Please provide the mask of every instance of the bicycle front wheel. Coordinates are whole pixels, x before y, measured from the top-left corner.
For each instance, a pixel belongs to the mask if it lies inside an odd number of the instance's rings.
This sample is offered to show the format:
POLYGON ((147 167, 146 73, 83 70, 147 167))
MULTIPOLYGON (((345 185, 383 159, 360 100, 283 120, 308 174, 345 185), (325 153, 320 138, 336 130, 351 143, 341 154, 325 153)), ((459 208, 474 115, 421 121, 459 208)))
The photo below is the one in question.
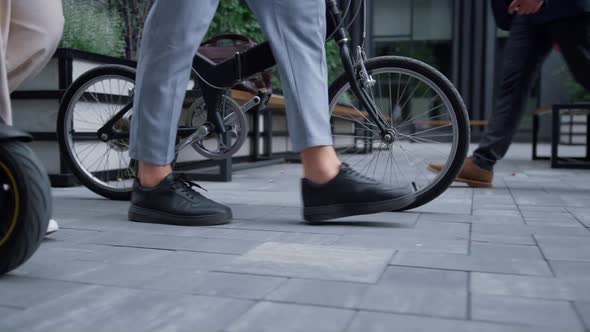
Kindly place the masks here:
POLYGON ((365 64, 367 71, 376 82, 368 90, 378 108, 378 115, 395 134, 394 138, 386 141, 382 137, 379 129, 352 90, 348 77, 344 75, 335 81, 330 88, 330 108, 332 131, 335 146, 342 161, 346 162, 365 175, 389 185, 413 188, 415 197, 412 204, 402 210, 412 209, 423 205, 437 198, 452 184, 461 168, 468 151, 470 136, 469 121, 465 105, 459 93, 447 78, 431 66, 412 59, 394 56, 368 59, 365 64), (431 173, 428 169, 431 164, 443 165, 440 173, 431 173))

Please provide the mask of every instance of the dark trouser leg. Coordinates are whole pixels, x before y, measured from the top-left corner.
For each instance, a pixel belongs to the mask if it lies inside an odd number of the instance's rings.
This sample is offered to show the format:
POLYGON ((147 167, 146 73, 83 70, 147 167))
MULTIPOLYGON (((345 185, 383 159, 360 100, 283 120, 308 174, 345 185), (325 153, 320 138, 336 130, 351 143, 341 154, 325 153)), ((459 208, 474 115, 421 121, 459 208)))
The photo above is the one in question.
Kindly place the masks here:
POLYGON ((549 28, 554 41, 558 44, 571 72, 576 80, 590 92, 590 13, 579 17, 562 20, 551 24, 549 28))
POLYGON ((474 153, 473 158, 477 165, 491 171, 496 162, 504 157, 510 145, 526 107, 527 100, 542 63, 551 49, 551 38, 543 26, 529 24, 523 17, 514 18, 510 36, 503 55, 503 61, 504 67, 502 75, 502 81, 496 107, 490 118, 482 139, 478 148, 474 153))

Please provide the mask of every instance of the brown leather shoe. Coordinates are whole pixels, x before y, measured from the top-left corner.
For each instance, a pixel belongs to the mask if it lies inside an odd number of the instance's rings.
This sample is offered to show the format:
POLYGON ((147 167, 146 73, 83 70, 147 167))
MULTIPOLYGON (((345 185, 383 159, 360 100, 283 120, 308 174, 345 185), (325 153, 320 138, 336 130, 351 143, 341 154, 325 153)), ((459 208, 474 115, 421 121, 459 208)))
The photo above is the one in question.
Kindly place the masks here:
MULTIPOLYGON (((471 187, 478 188, 491 188, 493 187, 492 183, 494 172, 480 168, 471 158, 466 159, 460 172, 455 181, 465 183, 471 187)), ((427 168, 430 171, 434 173, 440 173, 444 167, 444 164, 430 163, 427 168)))

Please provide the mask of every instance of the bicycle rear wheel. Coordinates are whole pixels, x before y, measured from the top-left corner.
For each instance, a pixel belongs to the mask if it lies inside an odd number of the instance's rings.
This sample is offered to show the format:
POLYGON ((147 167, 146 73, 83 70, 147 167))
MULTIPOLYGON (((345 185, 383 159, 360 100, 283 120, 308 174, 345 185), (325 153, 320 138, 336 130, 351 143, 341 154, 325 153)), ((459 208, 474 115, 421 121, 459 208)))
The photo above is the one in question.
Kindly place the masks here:
POLYGON ((104 197, 115 200, 129 200, 131 196, 132 186, 135 175, 135 162, 129 157, 129 133, 131 118, 133 110, 129 110, 113 127, 123 138, 112 139, 105 142, 100 139, 97 132, 102 126, 131 101, 135 84, 135 70, 126 66, 109 65, 93 69, 80 76, 67 90, 61 102, 58 120, 58 136, 60 147, 67 165, 80 182, 94 192, 104 197))
POLYGON ((335 81, 330 88, 330 112, 334 143, 340 158, 362 173, 390 185, 414 187, 414 202, 402 210, 412 209, 424 205, 441 195, 452 183, 460 170, 468 150, 470 135, 469 121, 464 103, 459 93, 448 79, 434 68, 421 62, 404 57, 389 56, 370 59, 364 64, 376 83, 368 89, 378 108, 380 116, 396 134, 393 140, 384 140, 381 136, 380 131, 370 118, 351 89, 348 78, 344 75, 335 81), (436 174, 430 173, 427 169, 430 162, 435 162, 444 165, 442 172, 436 174))

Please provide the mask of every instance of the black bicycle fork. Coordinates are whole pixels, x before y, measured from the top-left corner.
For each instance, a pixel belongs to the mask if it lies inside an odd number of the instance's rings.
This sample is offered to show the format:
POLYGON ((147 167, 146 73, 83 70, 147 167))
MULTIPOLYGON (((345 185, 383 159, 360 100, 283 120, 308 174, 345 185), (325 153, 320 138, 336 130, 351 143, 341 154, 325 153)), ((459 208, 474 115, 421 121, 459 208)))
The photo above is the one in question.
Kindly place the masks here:
POLYGON ((345 72, 348 77, 351 88, 367 112, 370 118, 379 129, 383 138, 389 138, 393 139, 395 132, 382 117, 378 115, 379 111, 372 98, 366 89, 370 88, 366 81, 370 77, 362 77, 361 73, 367 73, 364 67, 363 58, 361 55, 362 49, 359 49, 359 63, 354 63, 352 53, 349 46, 350 40, 347 32, 342 23, 343 20, 340 14, 336 0, 327 0, 327 5, 328 17, 332 19, 331 24, 337 29, 334 32, 334 37, 337 44, 339 46, 341 58, 345 72), (363 82, 362 87, 358 82, 363 82))

